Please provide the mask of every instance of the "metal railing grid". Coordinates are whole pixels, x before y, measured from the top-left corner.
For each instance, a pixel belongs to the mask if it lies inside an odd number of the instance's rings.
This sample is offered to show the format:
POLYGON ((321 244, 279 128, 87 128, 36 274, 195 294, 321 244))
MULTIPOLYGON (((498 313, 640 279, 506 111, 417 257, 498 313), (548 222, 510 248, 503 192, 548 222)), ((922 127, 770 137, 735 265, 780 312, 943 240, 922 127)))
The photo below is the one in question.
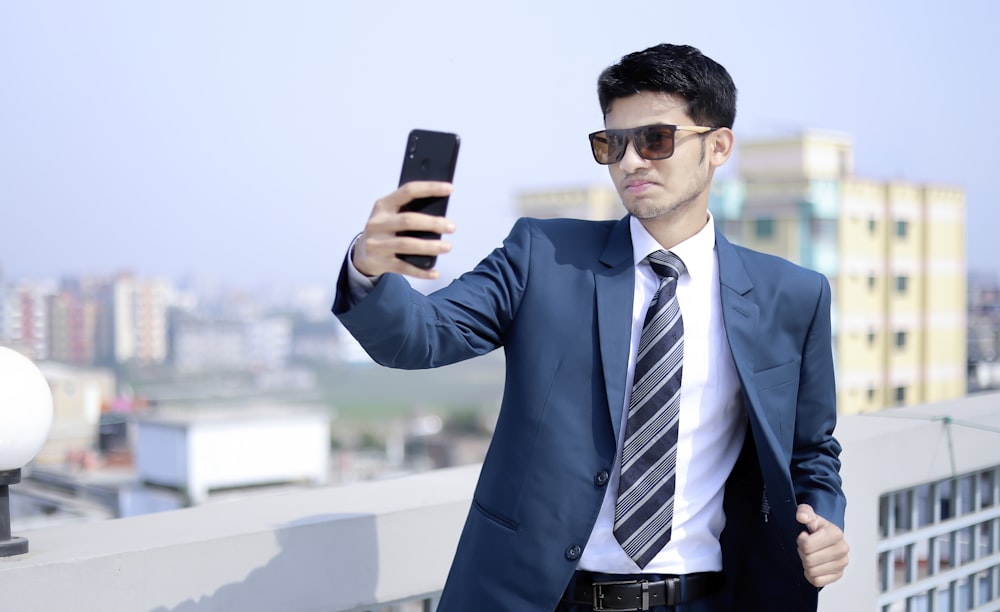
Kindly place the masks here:
POLYGON ((878 588, 877 609, 883 612, 975 612, 1000 609, 1000 465, 990 468, 883 494, 879 499, 878 588))

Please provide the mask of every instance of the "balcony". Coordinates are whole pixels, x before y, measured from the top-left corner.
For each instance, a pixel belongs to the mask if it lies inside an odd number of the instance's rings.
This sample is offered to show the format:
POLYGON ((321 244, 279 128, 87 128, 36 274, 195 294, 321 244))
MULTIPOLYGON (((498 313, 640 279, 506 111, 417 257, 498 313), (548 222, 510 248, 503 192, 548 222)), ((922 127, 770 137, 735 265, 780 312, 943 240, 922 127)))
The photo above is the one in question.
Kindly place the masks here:
MULTIPOLYGON (((15 532, 30 539, 29 554, 0 560, 0 608, 20 612, 174 612, 226 610, 295 612, 302 611, 432 610, 447 573, 478 474, 478 465, 440 470, 395 479, 258 496, 136 517, 15 532)), ((937 404, 841 418, 838 433, 844 447, 842 471, 848 496, 847 532, 853 553, 846 577, 823 591, 820 608, 824 612, 848 610, 997 610, 1000 601, 1000 475, 1000 454, 1000 392, 937 404), (968 556, 956 544, 947 567, 940 569, 941 549, 919 543, 952 532, 954 543, 970 525, 984 526, 968 556), (934 492, 930 522, 921 526, 917 490, 926 485, 934 492), (941 513, 939 501, 945 498, 957 512, 941 513), (974 482, 965 494, 961 485, 945 487, 942 483, 974 482), (921 550, 930 550, 932 564, 921 558, 921 550), (934 609, 921 605, 933 599, 934 609)))

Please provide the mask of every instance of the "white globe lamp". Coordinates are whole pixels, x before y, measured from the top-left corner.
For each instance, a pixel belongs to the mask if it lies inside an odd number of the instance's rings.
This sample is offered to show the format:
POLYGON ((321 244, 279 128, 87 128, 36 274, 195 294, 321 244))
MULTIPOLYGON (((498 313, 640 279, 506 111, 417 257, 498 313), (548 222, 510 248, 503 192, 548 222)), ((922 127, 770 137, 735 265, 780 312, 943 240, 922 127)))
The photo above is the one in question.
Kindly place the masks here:
POLYGON ((9 485, 20 482, 21 468, 34 458, 46 440, 52 422, 53 406, 51 391, 45 378, 31 360, 10 348, 0 347, 0 558, 26 553, 28 549, 27 539, 11 536, 10 523, 9 485))

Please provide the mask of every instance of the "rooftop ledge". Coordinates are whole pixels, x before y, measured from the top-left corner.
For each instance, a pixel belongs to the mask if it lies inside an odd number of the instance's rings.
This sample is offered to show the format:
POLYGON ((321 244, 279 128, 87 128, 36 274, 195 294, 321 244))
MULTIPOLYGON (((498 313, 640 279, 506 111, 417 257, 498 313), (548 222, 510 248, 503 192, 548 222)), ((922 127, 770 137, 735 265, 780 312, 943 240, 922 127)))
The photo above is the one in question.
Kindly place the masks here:
POLYGON ((30 551, 22 556, 0 559, 0 599, 4 610, 49 612, 67 610, 79 612, 233 610, 362 610, 421 597, 433 598, 443 585, 469 507, 479 465, 433 471, 396 479, 253 497, 137 517, 41 529, 17 534, 28 538, 30 551))

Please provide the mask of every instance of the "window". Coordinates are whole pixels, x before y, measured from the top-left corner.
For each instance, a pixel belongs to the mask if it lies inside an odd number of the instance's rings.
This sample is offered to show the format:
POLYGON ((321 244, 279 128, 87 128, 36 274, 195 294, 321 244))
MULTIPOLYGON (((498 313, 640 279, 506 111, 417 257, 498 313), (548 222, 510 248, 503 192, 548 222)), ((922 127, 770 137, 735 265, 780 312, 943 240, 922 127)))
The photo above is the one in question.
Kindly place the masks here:
POLYGON ((957 509, 959 516, 970 513, 975 510, 975 487, 976 481, 973 475, 968 475, 957 480, 958 498, 957 509))
POLYGON ((983 471, 980 477, 979 489, 980 493, 980 503, 983 508, 993 507, 997 501, 995 498, 996 490, 995 486, 996 480, 996 472, 988 471, 983 471))
POLYGON ((908 222, 904 220, 896 221, 896 236, 899 238, 906 238, 908 233, 908 222))
POLYGON ((813 218, 810 223, 811 239, 819 241, 834 241, 837 235, 838 221, 834 219, 813 218))
POLYGON ((905 294, 907 290, 908 282, 908 277, 904 275, 896 276, 895 282, 896 288, 896 292, 899 294, 905 294))
POLYGON ((895 332, 895 346, 898 348, 904 348, 906 345, 906 331, 895 332))
POLYGON ((894 388, 894 392, 895 400, 897 404, 902 404, 905 402, 906 394, 906 388, 902 386, 894 388))
POLYGON ((867 401, 870 403, 874 402, 875 396, 875 389, 873 388, 868 388, 866 392, 867 401))
POLYGON ((868 230, 870 234, 874 235, 876 232, 877 228, 877 224, 876 220, 873 218, 868 220, 868 230))
POLYGON ((874 275, 869 275, 867 279, 867 282, 869 290, 874 290, 875 288, 876 283, 876 279, 874 275))
POLYGON ((755 236, 760 239, 771 239, 774 235, 774 220, 771 218, 757 218, 755 221, 755 236))
POLYGON ((873 331, 869 331, 867 335, 867 342, 869 346, 873 346, 875 343, 876 339, 876 335, 873 331))

